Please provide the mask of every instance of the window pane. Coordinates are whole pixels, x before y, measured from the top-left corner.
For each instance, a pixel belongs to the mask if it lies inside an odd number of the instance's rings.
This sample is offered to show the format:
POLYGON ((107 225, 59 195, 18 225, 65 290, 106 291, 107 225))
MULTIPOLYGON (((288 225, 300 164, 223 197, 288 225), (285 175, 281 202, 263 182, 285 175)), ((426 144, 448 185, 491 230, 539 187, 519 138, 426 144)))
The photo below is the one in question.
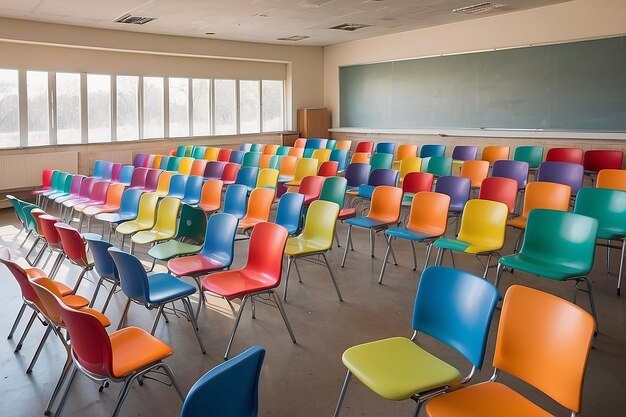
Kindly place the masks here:
POLYGON ((28 117, 28 145, 31 146, 49 144, 49 113, 48 90, 48 72, 27 71, 27 95, 28 117))
POLYGON ((263 106, 262 110, 263 118, 263 131, 280 131, 284 130, 284 124, 283 117, 284 113, 283 94, 283 81, 269 80, 263 80, 262 85, 262 96, 263 106))
POLYGON ((211 84, 209 79, 193 79, 193 132, 194 136, 203 136, 211 134, 211 119, 210 96, 210 89, 211 84))
POLYGON ((168 82, 169 86, 169 124, 170 122, 169 133, 169 137, 178 137, 189 136, 189 83, 187 78, 169 78, 168 82))
POLYGON ((88 142, 107 142, 111 140, 111 83, 109 75, 101 75, 87 74, 87 81, 88 111, 88 142))
POLYGON ((135 76, 117 76, 116 84, 117 90, 116 94, 117 112, 117 140, 134 140, 139 138, 139 110, 138 89, 139 77, 135 76))
POLYGON ((215 135, 221 135, 236 134, 236 105, 235 80, 215 80, 215 135))
POLYGON ((256 133, 260 132, 260 105, 260 81, 241 80, 239 85, 240 105, 240 133, 256 133))
POLYGON ((164 134, 164 79, 161 77, 144 77, 143 81, 144 89, 143 95, 144 101, 144 138, 163 138, 164 134))
POLYGON ((0 69, 0 148, 7 147, 18 147, 20 144, 19 116, 18 70, 8 70, 0 69))
POLYGON ((81 83, 80 74, 56 73, 56 102, 57 124, 57 143, 62 144, 73 144, 81 142, 81 103, 80 99, 81 93, 81 83))

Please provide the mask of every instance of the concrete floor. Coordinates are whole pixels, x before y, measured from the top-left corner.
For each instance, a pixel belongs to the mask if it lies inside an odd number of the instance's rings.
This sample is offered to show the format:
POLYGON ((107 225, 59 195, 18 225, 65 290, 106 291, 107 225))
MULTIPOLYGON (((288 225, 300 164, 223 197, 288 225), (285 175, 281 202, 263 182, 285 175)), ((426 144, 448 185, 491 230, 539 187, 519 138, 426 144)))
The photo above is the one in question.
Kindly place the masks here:
MULTIPOLYGON (((355 252, 349 253, 345 269, 340 267, 346 228, 340 224, 341 250, 333 249, 328 255, 345 300, 339 303, 326 269, 308 262, 299 262, 304 282, 298 285, 295 274, 291 277, 286 311, 298 342, 293 345, 277 310, 258 303, 255 321, 249 313, 244 315, 234 342, 231 357, 256 343, 267 349, 260 387, 260 415, 281 417, 332 416, 345 372, 341 359, 342 352, 351 345, 392 336, 411 336, 410 319, 420 271, 413 272, 410 247, 406 242, 396 242, 394 246, 400 265, 387 267, 384 287, 377 284, 384 247, 382 238, 377 238, 376 259, 369 258, 366 232, 354 230, 355 252)), ((616 297, 615 290, 618 251, 613 252, 613 274, 605 273, 605 249, 598 249, 593 276, 600 333, 594 341, 584 387, 583 416, 614 417, 626 415, 626 296, 616 297)), ((38 416, 43 410, 61 370, 65 353, 58 340, 50 338, 32 374, 26 375, 25 370, 43 332, 41 324, 34 326, 20 353, 12 353, 18 338, 5 340, 21 302, 18 286, 3 268, 1 272, 0 311, 4 317, 0 324, 0 416, 38 416)), ((172 317, 169 324, 161 323, 155 335, 174 347, 174 355, 168 359, 185 393, 207 370, 220 363, 233 322, 233 315, 225 302, 210 297, 207 307, 200 315, 200 333, 207 348, 207 355, 202 355, 189 325, 185 320, 172 317)), ((121 416, 179 416, 181 403, 174 390, 153 381, 148 381, 144 386, 134 385, 122 410, 121 416)), ((76 379, 64 412, 65 416, 110 416, 120 386, 113 386, 100 393, 97 386, 80 375, 76 379)), ((341 416, 410 416, 415 408, 412 401, 392 402, 382 399, 359 383, 353 383, 348 391, 341 416)), ((518 273, 505 273, 501 289, 516 283, 531 286, 570 299, 574 284, 554 282, 518 273)), ((10 248, 15 259, 22 264, 25 250, 19 248, 23 235, 17 241, 18 224, 11 210, 0 210, 0 244, 10 248)), ((563 408, 533 388, 504 375, 501 380, 507 382, 541 406, 558 416, 570 415, 563 408)), ((459 355, 426 336, 421 336, 420 344, 465 371, 470 368, 459 355)), ((128 323, 149 330, 155 312, 132 305, 128 323)), ((473 381, 487 380, 492 372, 491 363, 498 319, 496 312, 483 370, 473 381)), ((473 256, 456 255, 457 267, 481 275, 482 267, 473 256)), ((113 323, 117 323, 126 298, 120 292, 114 298, 107 312, 113 323)), ((57 278, 65 282, 74 283, 79 271, 66 261, 57 278)), ((236 242, 235 268, 245 263, 248 243, 236 242)), ((511 253, 516 233, 509 230, 505 254, 511 253)), ((94 285, 88 282, 81 285, 79 293, 90 296, 94 285)), ((418 259, 421 268, 425 253, 424 247, 418 246, 418 259)), ((145 248, 137 252, 146 262, 145 248)), ((494 280, 496 269, 491 269, 489 279, 494 280)), ((583 306, 587 308, 586 299, 582 298, 583 306)), ((166 270, 162 264, 156 270, 166 270)), ((447 256, 443 264, 450 264, 447 256)))

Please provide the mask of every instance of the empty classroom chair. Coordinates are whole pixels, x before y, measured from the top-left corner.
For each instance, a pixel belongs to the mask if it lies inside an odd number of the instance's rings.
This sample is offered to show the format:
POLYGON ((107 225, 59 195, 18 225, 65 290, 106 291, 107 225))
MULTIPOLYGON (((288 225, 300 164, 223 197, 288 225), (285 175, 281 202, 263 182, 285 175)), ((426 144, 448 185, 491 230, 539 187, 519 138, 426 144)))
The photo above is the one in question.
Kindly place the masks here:
POLYGON ((180 174, 176 174, 171 177, 168 191, 166 197, 172 197, 178 199, 184 198, 186 185, 189 176, 180 174))
POLYGON ((443 156, 434 156, 427 159, 422 158, 422 171, 425 172, 431 173, 437 177, 442 176, 447 176, 452 175, 452 158, 443 156), (424 165, 425 161, 429 161, 427 163, 426 169, 424 171, 424 165))
POLYGON ((519 146, 515 148, 513 160, 517 161, 526 162, 529 166, 529 170, 536 170, 543 161, 544 151, 543 146, 519 146))
POLYGON ((474 160, 477 158, 478 146, 462 145, 458 145, 453 148, 451 156, 454 161, 461 161, 474 160))
POLYGON ((508 146, 485 146, 482 151, 481 159, 489 162, 491 167, 495 161, 500 160, 505 160, 509 159, 510 149, 508 146))
POLYGON ((217 161, 228 162, 232 161, 230 160, 233 150, 231 149, 225 149, 223 148, 219 150, 217 157, 217 161))
POLYGON ((224 197, 223 208, 223 212, 228 213, 240 219, 241 219, 245 216, 247 205, 248 189, 245 185, 237 184, 232 184, 227 187, 224 197))
POLYGON ((159 176, 157 186, 155 192, 158 196, 163 197, 167 195, 169 191, 170 187, 171 180, 175 173, 170 171, 163 171, 159 176))
POLYGON ((236 177, 235 184, 243 185, 247 187, 248 191, 251 191, 256 185, 259 172, 258 167, 242 166, 239 170, 236 177))
POLYGON ((361 153, 372 154, 373 152, 374 147, 374 143, 369 141, 361 141, 359 142, 358 142, 356 147, 355 149, 355 153, 361 153))
POLYGON ((402 201, 402 206, 411 206, 414 195, 420 192, 428 192, 432 191, 432 188, 435 178, 433 174, 420 172, 411 172, 406 175, 405 179, 402 183, 403 198, 402 201))
POLYGON ((505 204, 508 208, 510 214, 514 213, 516 205, 518 190, 517 181, 509 178, 495 177, 489 177, 484 179, 479 190, 478 198, 484 200, 497 201, 505 204))
POLYGON ((204 184, 204 178, 201 176, 195 176, 193 175, 188 177, 185 187, 184 195, 182 199, 182 202, 187 205, 195 206, 200 202, 203 184, 204 184))
POLYGON ((329 161, 334 161, 338 163, 338 172, 342 172, 346 169, 348 162, 348 150, 338 149, 334 149, 331 153, 329 161))
POLYGON ((567 162, 575 164, 583 164, 584 152, 582 148, 551 148, 547 151, 546 158, 546 162, 567 162))
POLYGON ((223 175, 223 172, 227 163, 219 161, 207 161, 203 174, 204 178, 209 179, 221 179, 223 175))
POLYGON ((256 182, 256 188, 269 188, 275 191, 277 184, 279 175, 279 171, 276 169, 265 168, 267 169, 261 169, 258 174, 256 182))
POLYGON ((444 157, 445 155, 446 145, 431 144, 427 144, 423 145, 420 151, 419 157, 423 158, 436 157, 444 157))
POLYGON ((335 147, 335 150, 343 150, 350 151, 352 143, 352 141, 348 140, 338 140, 335 147))
MULTIPOLYGON (((175 257, 190 255, 194 254, 200 251, 204 240, 207 226, 207 219, 205 214, 201 209, 183 205, 181 209, 175 236, 170 240, 152 246, 147 254, 155 260, 167 261, 175 257)), ((211 233, 215 232, 214 228, 211 233)))
POLYGON ((179 174, 190 175, 192 167, 193 164, 195 160, 193 158, 189 157, 183 157, 185 158, 181 158, 178 168, 178 172, 179 174))
POLYGON ((626 191, 626 170, 616 169, 604 169, 599 172, 596 181, 596 187, 601 188, 607 188, 619 190, 626 191))
POLYGON ((303 211, 304 195, 297 193, 286 193, 281 196, 278 202, 274 223, 282 226, 286 228, 290 236, 292 236, 300 230, 302 215, 303 211))
POLYGON ((227 163, 224 167, 221 178, 225 185, 233 184, 236 180, 237 175, 241 165, 234 163, 227 163))
POLYGON ((394 159, 392 168, 395 169, 400 170, 400 168, 402 161, 409 158, 413 158, 417 156, 418 146, 410 144, 403 144, 398 147, 396 154, 395 161, 394 159))
POLYGON ((150 169, 146 175, 146 179, 142 191, 148 192, 152 192, 156 191, 158 184, 159 178, 163 172, 162 170, 158 169, 150 169))
POLYGON ((615 150, 587 150, 584 154, 583 161, 583 165, 586 173, 591 174, 595 174, 604 169, 622 169, 623 151, 615 150))
POLYGON ((380 142, 376 144, 374 153, 385 153, 393 155, 395 154, 396 143, 380 142))
POLYGON ((460 177, 466 178, 470 179, 472 188, 480 188, 483 181, 489 174, 489 162, 481 160, 465 160, 461 166, 460 177))
POLYGON ((124 240, 127 235, 131 235, 142 230, 148 230, 154 226, 155 218, 159 196, 155 193, 143 193, 140 198, 136 217, 132 220, 125 221, 121 223, 115 228, 115 232, 121 234, 122 236, 121 248, 124 248, 124 240))
POLYGON ((192 152, 191 157, 197 160, 201 160, 205 158, 204 157, 206 151, 206 147, 204 146, 194 146, 192 152))
POLYGON ((300 183, 304 177, 311 176, 315 176, 317 173, 318 164, 316 159, 310 158, 302 158, 297 161, 293 180, 286 182, 285 185, 289 187, 299 187, 300 183))
POLYGON ((547 161, 540 164, 537 173, 537 181, 559 183, 570 186, 572 194, 572 196, 575 196, 583 185, 584 177, 584 169, 582 165, 568 162, 555 162, 547 161))
POLYGON ((355 152, 352 156, 350 160, 350 163, 360 163, 369 164, 371 154, 363 152, 355 152))
POLYGON ((274 201, 275 191, 269 188, 255 188, 250 193, 248 200, 247 208, 245 216, 239 221, 238 229, 244 233, 249 231, 254 228, 257 224, 269 221, 271 207, 274 201))
POLYGON ((392 169, 393 161, 393 154, 385 153, 376 153, 370 157, 369 161, 371 170, 382 169, 392 169))
POLYGON ((230 157, 229 162, 234 163, 241 165, 243 161, 243 158, 245 154, 245 152, 240 150, 233 150, 230 155, 230 157))
POLYGON ((334 161, 326 161, 321 164, 319 168, 318 173, 319 176, 330 177, 336 176, 338 172, 338 166, 339 166, 338 162, 334 161))
POLYGON ((207 147, 205 151, 204 156, 203 158, 208 161, 216 161, 218 156, 219 152, 220 149, 215 147, 207 147))

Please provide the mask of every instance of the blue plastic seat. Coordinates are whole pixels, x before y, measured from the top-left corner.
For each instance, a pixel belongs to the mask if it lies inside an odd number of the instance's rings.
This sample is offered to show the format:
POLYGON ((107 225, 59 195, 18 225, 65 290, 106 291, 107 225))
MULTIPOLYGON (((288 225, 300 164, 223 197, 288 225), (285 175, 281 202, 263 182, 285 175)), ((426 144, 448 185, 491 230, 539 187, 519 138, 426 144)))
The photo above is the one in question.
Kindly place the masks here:
POLYGON ((111 246, 108 251, 112 258, 119 273, 120 285, 128 300, 118 326, 118 329, 122 327, 128 313, 130 302, 141 304, 149 309, 158 308, 150 334, 154 335, 160 318, 163 314, 165 304, 181 300, 203 353, 207 352, 198 334, 196 317, 192 310, 191 304, 188 297, 196 292, 196 288, 167 273, 158 273, 148 276, 140 260, 133 255, 111 246))
POLYGON ((304 200, 304 195, 297 193, 287 193, 282 195, 279 201, 276 213, 275 223, 280 225, 286 228, 290 235, 294 235, 299 231, 303 208, 304 200))
POLYGON ((423 145, 420 151, 420 155, 418 155, 422 158, 438 156, 444 157, 442 156, 445 156, 446 145, 428 144, 427 145, 423 145))
POLYGON ((94 267, 99 277, 95 290, 90 303, 90 307, 94 306, 99 292, 105 280, 112 285, 101 311, 104 314, 119 283, 119 278, 116 266, 111 256, 107 250, 114 246, 110 243, 101 239, 98 235, 92 234, 85 234, 84 236, 94 261, 94 267))
MULTIPOLYGON (((143 193, 142 190, 136 189, 126 189, 122 195, 119 211, 112 213, 103 213, 95 215, 95 219, 99 220, 105 223, 116 224, 121 222, 135 219, 137 217, 140 197, 143 193)), ((109 241, 111 236, 111 231, 109 231, 109 241)))
POLYGON ((236 177, 235 184, 243 185, 247 187, 247 191, 251 191, 256 185, 259 169, 258 167, 246 166, 242 166, 239 170, 236 177))
POLYGON ((379 142, 381 143, 377 143, 375 149, 375 153, 384 153, 394 155, 395 151, 396 144, 395 143, 391 143, 379 142))
POLYGON ((126 185, 130 185, 132 177, 135 167, 131 165, 126 165, 121 168, 120 174, 120 178, 119 182, 126 185))
POLYGON ((248 189, 245 185, 237 184, 233 184, 228 186, 225 193, 224 200, 223 212, 231 214, 240 219, 244 218, 247 208, 247 201, 248 189))
POLYGON ((179 174, 175 174, 177 175, 173 175, 170 181, 167 197, 171 197, 181 199, 183 199, 185 193, 185 189, 188 177, 185 175, 179 174))
POLYGON ((240 164, 242 164, 244 155, 247 151, 239 150, 233 150, 231 153, 229 162, 240 164))
POLYGON ((188 205, 197 205, 200 200, 202 188, 204 181, 203 177, 197 176, 188 176, 183 197, 182 202, 188 205))

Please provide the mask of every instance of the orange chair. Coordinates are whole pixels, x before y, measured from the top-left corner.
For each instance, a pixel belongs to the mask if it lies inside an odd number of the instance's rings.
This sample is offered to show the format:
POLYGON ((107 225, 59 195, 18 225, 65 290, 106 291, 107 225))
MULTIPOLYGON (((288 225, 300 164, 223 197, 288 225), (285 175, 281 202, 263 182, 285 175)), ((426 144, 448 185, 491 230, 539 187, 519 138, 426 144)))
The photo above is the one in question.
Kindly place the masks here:
POLYGON ((293 148, 300 148, 304 149, 306 144, 307 139, 305 138, 299 138, 294 141, 293 148))
POLYGON ((271 154, 267 154, 263 153, 260 157, 259 159, 259 163, 258 168, 261 169, 266 168, 270 168, 270 162, 273 155, 271 154))
POLYGON ((220 149, 216 147, 207 147, 205 151, 204 158, 202 159, 209 161, 216 161, 219 153, 220 149))
POLYGON ((484 180, 488 175, 490 162, 483 160, 467 160, 462 163, 461 167, 460 176, 466 178, 470 179, 472 188, 479 188, 484 180))
POLYGON ((401 188, 388 186, 378 186, 373 190, 369 213, 365 216, 351 218, 346 220, 348 227, 347 239, 341 266, 344 267, 349 247, 353 250, 353 246, 351 236, 352 227, 354 226, 368 229, 370 233, 370 243, 371 257, 374 258, 375 240, 375 232, 387 229, 390 225, 398 223, 400 212, 403 193, 401 188))
POLYGON ((416 157, 418 149, 418 145, 407 144, 403 144, 398 147, 396 154, 396 159, 394 160, 392 168, 398 170, 400 169, 401 161, 408 158, 416 157))
POLYGON ((595 326, 593 318, 581 308, 561 298, 530 288, 514 285, 505 294, 499 325, 493 362, 495 370, 490 380, 446 393, 431 399, 426 406, 426 415, 430 417, 553 416, 508 386, 496 380, 502 371, 535 387, 566 408, 576 417, 581 410, 583 382, 595 326))
POLYGON ((262 154, 265 155, 269 155, 271 156, 276 154, 279 147, 279 145, 270 144, 266 144, 264 148, 262 154))
POLYGON ((351 149, 352 141, 348 140, 338 140, 335 147, 335 150, 345 150, 349 151, 351 149))
POLYGON ((205 213, 209 214, 214 212, 220 209, 221 205, 222 188, 224 184, 222 180, 210 179, 204 183, 202 188, 200 201, 197 206, 202 209, 205 213))
POLYGON ((120 183, 112 183, 108 188, 105 204, 86 207, 83 212, 84 215, 88 217, 88 231, 91 231, 91 218, 96 215, 102 213, 109 213, 114 212, 120 209, 122 196, 125 189, 125 185, 120 183))
POLYGON ((191 168, 190 175, 195 176, 203 176, 206 168, 206 166, 209 161, 202 159, 196 159, 192 164, 191 168))
POLYGON ((150 166, 154 169, 159 169, 163 156, 164 155, 154 155, 154 158, 152 162, 152 166, 150 166))
POLYGON ((369 164, 370 156, 372 156, 368 153, 362 152, 357 152, 355 153, 354 153, 351 159, 351 164, 356 163, 362 163, 369 164))
POLYGON ((497 177, 488 177, 483 180, 480 189, 478 197, 480 199, 501 202, 507 205, 510 215, 514 212, 516 204, 518 189, 517 181, 509 178, 497 177))
POLYGON ((291 181, 294 177, 296 169, 296 165, 299 158, 292 156, 283 156, 280 161, 279 174, 279 182, 284 182, 291 181))
POLYGON ((483 148, 481 160, 488 161, 490 166, 497 160, 505 160, 509 159, 510 148, 507 146, 488 146, 483 148))
POLYGON ((249 232, 259 223, 268 221, 272 204, 274 202, 275 190, 268 188, 256 188, 251 191, 248 201, 247 211, 244 217, 239 221, 238 230, 245 232, 249 232))
POLYGON ((288 150, 288 156, 292 156, 298 158, 303 158, 305 148, 303 147, 294 147, 288 150))
POLYGON ((596 188, 606 188, 619 190, 626 191, 626 170, 616 169, 602 169, 598 174, 596 181, 596 188))

